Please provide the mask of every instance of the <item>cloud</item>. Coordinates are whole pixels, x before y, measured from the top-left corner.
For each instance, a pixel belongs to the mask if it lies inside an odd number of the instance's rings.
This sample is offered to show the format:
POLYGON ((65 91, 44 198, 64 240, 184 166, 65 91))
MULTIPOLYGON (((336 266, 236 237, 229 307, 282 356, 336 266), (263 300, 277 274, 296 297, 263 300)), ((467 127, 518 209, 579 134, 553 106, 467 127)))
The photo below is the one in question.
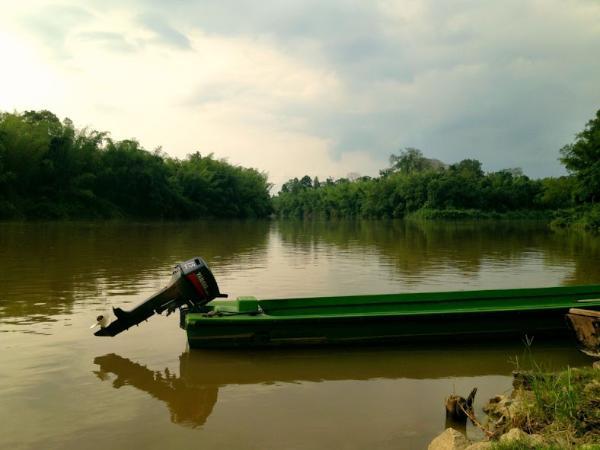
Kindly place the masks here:
POLYGON ((161 17, 151 14, 145 14, 139 17, 139 22, 144 26, 156 34, 158 42, 160 42, 181 49, 190 49, 190 42, 187 36, 172 27, 161 17))
POLYGON ((55 56, 61 57, 65 57, 65 47, 67 38, 71 31, 82 24, 90 21, 94 17, 91 13, 85 9, 72 5, 61 5, 49 4, 41 6, 35 13, 29 12, 23 15, 22 20, 26 27, 32 34, 36 36, 49 48, 50 48, 55 56))
POLYGON ((90 31, 88 32, 81 32, 76 34, 75 38, 82 41, 102 45, 111 51, 124 52, 134 52, 138 47, 125 39, 123 35, 115 32, 95 31, 90 31))
MULTIPOLYGON (((557 150, 581 127, 600 102, 600 91, 590 84, 600 73, 600 60, 590 58, 600 43, 600 7, 589 0, 567 5, 560 2, 455 2, 448 4, 430 1, 393 1, 369 3, 346 1, 289 3, 227 1, 215 3, 181 2, 174 15, 181 14, 180 21, 210 33, 233 37, 243 36, 269 40, 281 51, 302 62, 333 74, 339 80, 335 102, 313 102, 309 104, 281 103, 280 111, 305 116, 305 132, 329 140, 335 158, 349 151, 366 151, 380 159, 403 146, 418 146, 428 155, 451 162, 467 157, 479 157, 490 171, 518 165, 534 176, 560 173, 557 150)), ((219 94, 234 99, 247 98, 248 89, 238 89, 228 82, 198 99, 214 101, 219 94)))
POLYGON ((177 156, 196 150, 229 157, 231 161, 268 169, 272 177, 315 175, 376 174, 391 153, 408 146, 421 148, 427 156, 451 163, 468 157, 482 160, 486 171, 518 166, 533 177, 562 173, 557 150, 570 140, 600 106, 600 59, 594 57, 600 45, 600 4, 591 0, 564 3, 558 0, 457 1, 442 3, 433 0, 319 1, 275 1, 225 0, 218 2, 183 0, 168 2, 156 0, 90 0, 82 5, 71 1, 56 7, 38 0, 40 14, 23 7, 20 14, 23 27, 17 31, 25 43, 31 35, 44 42, 42 55, 62 55, 47 66, 48 72, 61 72, 66 90, 64 100, 52 103, 56 110, 84 122, 127 137, 136 136, 149 147, 160 145, 177 156))

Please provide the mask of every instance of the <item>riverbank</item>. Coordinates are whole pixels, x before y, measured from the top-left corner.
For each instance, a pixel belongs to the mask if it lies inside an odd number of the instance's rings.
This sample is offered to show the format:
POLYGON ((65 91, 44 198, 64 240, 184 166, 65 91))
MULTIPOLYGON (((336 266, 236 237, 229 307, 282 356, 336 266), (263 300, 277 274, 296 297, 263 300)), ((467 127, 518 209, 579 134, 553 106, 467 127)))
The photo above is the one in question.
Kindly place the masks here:
POLYGON ((552 220, 551 225, 552 227, 561 229, 577 229, 594 233, 600 233, 600 205, 596 205, 592 206, 585 206, 556 212, 556 217, 552 220))
POLYGON ((504 220, 531 220, 550 221, 554 216, 555 212, 544 210, 519 210, 503 212, 478 210, 476 209, 432 209, 424 208, 408 214, 404 218, 411 220, 504 220))
POLYGON ((577 368, 568 368, 562 372, 549 373, 538 370, 531 372, 514 372, 513 391, 509 396, 501 395, 492 398, 483 408, 487 418, 481 427, 489 439, 485 441, 472 443, 455 430, 449 428, 430 443, 429 450, 451 449, 456 450, 481 450, 578 449, 600 449, 600 362, 596 362, 593 367, 577 368))

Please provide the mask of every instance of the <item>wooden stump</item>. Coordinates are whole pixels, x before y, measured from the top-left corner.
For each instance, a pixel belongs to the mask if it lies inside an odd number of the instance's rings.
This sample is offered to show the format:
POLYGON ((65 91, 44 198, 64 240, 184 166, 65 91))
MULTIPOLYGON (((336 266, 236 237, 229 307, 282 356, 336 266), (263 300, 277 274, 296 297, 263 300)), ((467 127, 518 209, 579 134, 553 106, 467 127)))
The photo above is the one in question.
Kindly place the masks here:
POLYGON ((445 402, 446 418, 446 428, 454 428, 465 432, 467 419, 469 415, 473 416, 473 402, 478 388, 473 388, 466 400, 463 396, 452 395, 447 398, 445 402))

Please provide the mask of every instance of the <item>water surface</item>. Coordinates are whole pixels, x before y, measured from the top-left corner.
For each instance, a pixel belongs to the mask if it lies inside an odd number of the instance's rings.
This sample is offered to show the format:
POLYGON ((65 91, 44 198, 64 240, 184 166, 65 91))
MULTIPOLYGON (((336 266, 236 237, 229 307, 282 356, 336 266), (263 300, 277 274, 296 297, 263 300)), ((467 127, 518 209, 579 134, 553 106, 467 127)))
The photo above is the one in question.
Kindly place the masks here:
POLYGON ((530 350, 521 342, 442 345, 243 351, 189 351, 175 315, 156 318, 115 338, 95 338, 89 329, 95 316, 115 306, 131 307, 166 283, 172 264, 200 254, 208 261, 223 291, 233 296, 254 295, 261 298, 545 286, 600 283, 600 240, 583 234, 553 234, 541 223, 444 223, 422 224, 398 221, 290 222, 218 222, 130 224, 108 223, 0 223, 0 448, 127 448, 133 445, 147 448, 302 449, 425 448, 428 441, 444 428, 443 400, 453 391, 465 395, 477 385, 477 409, 491 396, 510 389, 510 370, 533 359, 550 368, 590 363, 569 341, 535 341, 530 350))

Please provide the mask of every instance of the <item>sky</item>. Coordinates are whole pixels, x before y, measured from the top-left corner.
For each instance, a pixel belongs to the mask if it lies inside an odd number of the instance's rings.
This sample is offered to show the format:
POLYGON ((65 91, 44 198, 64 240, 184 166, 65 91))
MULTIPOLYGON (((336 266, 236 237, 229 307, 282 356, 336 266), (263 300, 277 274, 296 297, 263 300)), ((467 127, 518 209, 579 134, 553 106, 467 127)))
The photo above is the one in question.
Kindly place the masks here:
POLYGON ((48 109, 62 118, 70 117, 76 126, 111 132, 113 139, 137 138, 149 151, 159 146, 171 156, 182 157, 196 151, 267 172, 276 187, 292 177, 317 176, 375 175, 388 164, 389 155, 409 146, 419 149, 428 157, 451 163, 472 157, 481 161, 485 171, 519 167, 531 177, 555 176, 565 173, 558 159, 560 147, 571 142, 600 107, 600 0, 373 0, 369 1, 337 0, 231 0, 209 1, 179 0, 23 0, 19 2, 0 0, 0 111, 48 109))

